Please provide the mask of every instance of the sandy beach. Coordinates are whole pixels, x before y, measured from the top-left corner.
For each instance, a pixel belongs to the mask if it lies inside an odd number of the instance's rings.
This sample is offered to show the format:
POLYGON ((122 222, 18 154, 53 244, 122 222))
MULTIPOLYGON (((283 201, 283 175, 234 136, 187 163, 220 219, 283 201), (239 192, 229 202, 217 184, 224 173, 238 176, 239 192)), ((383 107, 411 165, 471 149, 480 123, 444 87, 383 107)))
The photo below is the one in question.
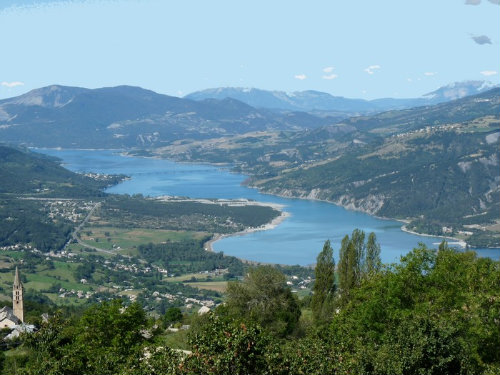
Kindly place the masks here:
MULTIPOLYGON (((204 245, 204 249, 207 251, 214 251, 213 246, 215 242, 227 237, 240 236, 259 231, 268 230, 273 229, 289 217, 292 215, 285 211, 281 211, 280 215, 267 224, 263 225, 259 227, 249 227, 242 231, 234 233, 228 234, 216 234, 211 240, 207 241, 204 245)), ((257 204, 262 205, 271 206, 276 209, 282 209, 283 206, 276 204, 256 202, 251 202, 251 204, 257 204)))
POLYGON ((442 238, 446 240, 451 240, 454 242, 447 241, 449 245, 456 245, 460 246, 464 248, 468 245, 467 244, 466 242, 460 239, 454 237, 437 235, 433 235, 420 233, 412 231, 406 228, 406 224, 400 227, 402 231, 408 233, 420 236, 429 237, 435 237, 442 238))

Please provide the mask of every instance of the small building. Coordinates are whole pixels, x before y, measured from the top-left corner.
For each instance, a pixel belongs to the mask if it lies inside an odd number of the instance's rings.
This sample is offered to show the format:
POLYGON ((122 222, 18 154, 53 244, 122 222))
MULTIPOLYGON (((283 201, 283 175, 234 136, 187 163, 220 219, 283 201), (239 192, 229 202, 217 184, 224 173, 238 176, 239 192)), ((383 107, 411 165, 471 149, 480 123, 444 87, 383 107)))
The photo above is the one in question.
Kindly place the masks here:
POLYGON ((4 328, 13 329, 18 325, 22 322, 14 315, 13 311, 10 307, 6 306, 4 306, 0 311, 0 329, 6 329, 4 328))
POLYGON ((198 315, 203 315, 209 312, 210 312, 210 308, 206 306, 202 306, 198 311, 198 315))

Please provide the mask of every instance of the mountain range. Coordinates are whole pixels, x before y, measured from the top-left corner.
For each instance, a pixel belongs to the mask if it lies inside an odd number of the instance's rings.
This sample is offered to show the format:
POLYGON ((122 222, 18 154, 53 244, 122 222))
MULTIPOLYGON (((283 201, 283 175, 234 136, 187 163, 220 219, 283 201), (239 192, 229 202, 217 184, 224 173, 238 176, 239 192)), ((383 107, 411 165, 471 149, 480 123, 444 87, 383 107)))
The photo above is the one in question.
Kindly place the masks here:
POLYGON ((418 98, 399 99, 395 98, 384 98, 372 100, 354 99, 336 96, 323 92, 309 90, 289 93, 282 91, 270 91, 253 88, 235 88, 231 87, 208 89, 189 94, 184 98, 195 100, 234 98, 256 108, 265 108, 277 110, 300 111, 320 111, 346 113, 350 115, 363 114, 428 105, 436 104, 472 95, 478 94, 494 87, 491 83, 483 81, 465 81, 450 84, 439 88, 418 98))
POLYGON ((54 85, 31 91, 21 96, 0 101, 0 139, 7 142, 23 143, 29 146, 55 147, 114 148, 157 145, 177 139, 191 138, 198 139, 218 137, 228 134, 239 134, 251 131, 276 130, 297 130, 331 124, 341 119, 333 117, 318 117, 305 113, 295 112, 283 114, 263 109, 256 109, 240 101, 230 98, 198 101, 158 94, 138 87, 122 86, 109 88, 89 89, 54 85))
MULTIPOLYGON (((281 109, 257 108, 231 97, 196 100, 163 95, 136 87, 124 86, 96 89, 59 86, 55 85, 31 91, 21 96, 0 101, 0 138, 3 142, 42 147, 128 149, 140 155, 155 155, 179 160, 221 163, 230 163, 238 171, 250 176, 249 183, 267 192, 288 196, 322 199, 377 215, 407 220, 412 230, 435 234, 448 233, 442 228, 452 228, 452 234, 460 233, 473 239, 475 244, 498 245, 500 238, 496 229, 499 203, 499 163, 500 87, 484 91, 487 85, 477 81, 443 87, 419 99, 420 106, 348 117, 349 112, 335 112, 341 109, 357 109, 377 102, 330 97, 324 93, 312 95, 308 92, 287 97, 316 109, 310 112, 281 109), (323 99, 343 101, 353 107, 319 107, 323 99), (463 97, 469 91, 477 94, 463 97)), ((280 97, 268 92, 259 98, 272 108, 280 97)))
POLYGON ((276 91, 233 89, 220 89, 194 93, 184 98, 163 95, 137 87, 125 86, 91 89, 55 85, 33 90, 23 95, 0 101, 0 139, 5 142, 22 143, 29 146, 49 147, 104 148, 157 147, 179 139, 208 139, 260 131, 294 131, 317 128, 334 124, 355 114, 367 112, 378 112, 388 108, 393 109, 444 101, 473 92, 483 92, 488 85, 478 81, 470 81, 441 88, 428 95, 429 99, 381 99, 372 101, 334 97, 326 93, 307 91, 292 94, 276 91))
POLYGON ((290 133, 247 134, 216 140, 178 143, 154 150, 155 155, 185 161, 231 162, 237 171, 249 175, 248 184, 268 193, 290 197, 326 200, 348 208, 376 215, 404 220, 408 229, 417 232, 438 235, 456 235, 474 246, 499 246, 500 176, 499 172, 500 158, 499 138, 500 132, 500 87, 488 91, 443 103, 349 118, 332 125, 290 133))

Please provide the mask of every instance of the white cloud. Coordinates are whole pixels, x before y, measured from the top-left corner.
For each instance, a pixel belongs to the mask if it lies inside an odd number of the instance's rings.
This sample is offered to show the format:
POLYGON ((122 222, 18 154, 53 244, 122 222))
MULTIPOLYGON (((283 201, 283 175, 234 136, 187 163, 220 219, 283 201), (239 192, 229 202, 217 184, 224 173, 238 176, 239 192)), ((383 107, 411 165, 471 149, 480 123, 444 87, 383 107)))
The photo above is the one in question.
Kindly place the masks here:
POLYGON ((498 74, 498 72, 497 71, 487 70, 486 71, 482 71, 479 73, 485 76, 492 76, 498 74))
POLYGON ((20 86, 22 86, 25 84, 22 82, 17 81, 11 82, 7 82, 3 81, 5 82, 1 82, 1 86, 8 87, 8 88, 12 88, 20 86))
POLYGON ((407 78, 408 83, 409 82, 410 82, 414 81, 410 78, 407 78))
POLYGON ((323 70, 323 72, 327 73, 331 73, 335 68, 330 66, 331 67, 325 67, 323 70))
POLYGON ((331 74, 329 75, 325 75, 321 77, 326 80, 331 80, 336 78, 339 76, 336 74, 331 74))
POLYGON ((300 80, 304 80, 308 77, 304 74, 297 74, 299 75, 295 75, 294 78, 300 80))
POLYGON ((425 72, 424 75, 427 76, 433 76, 437 74, 437 72, 425 72))
POLYGON ((375 70, 379 69, 382 67, 379 65, 372 65, 363 70, 371 75, 374 74, 375 70))
POLYGON ((489 2, 497 5, 500 5, 500 0, 489 0, 489 2))

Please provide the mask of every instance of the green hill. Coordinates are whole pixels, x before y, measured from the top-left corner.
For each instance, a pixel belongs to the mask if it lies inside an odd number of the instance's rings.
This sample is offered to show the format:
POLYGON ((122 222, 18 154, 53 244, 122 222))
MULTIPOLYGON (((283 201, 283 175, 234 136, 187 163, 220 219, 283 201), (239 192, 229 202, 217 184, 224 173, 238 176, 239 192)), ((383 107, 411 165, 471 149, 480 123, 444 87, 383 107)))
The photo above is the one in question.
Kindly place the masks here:
POLYGON ((103 196, 102 189, 118 182, 124 176, 95 176, 93 178, 74 173, 60 166, 56 159, 45 155, 11 147, 0 144, 0 194, 4 194, 8 193, 18 195, 28 194, 32 196, 48 197, 52 196, 78 198, 78 197, 103 196))

